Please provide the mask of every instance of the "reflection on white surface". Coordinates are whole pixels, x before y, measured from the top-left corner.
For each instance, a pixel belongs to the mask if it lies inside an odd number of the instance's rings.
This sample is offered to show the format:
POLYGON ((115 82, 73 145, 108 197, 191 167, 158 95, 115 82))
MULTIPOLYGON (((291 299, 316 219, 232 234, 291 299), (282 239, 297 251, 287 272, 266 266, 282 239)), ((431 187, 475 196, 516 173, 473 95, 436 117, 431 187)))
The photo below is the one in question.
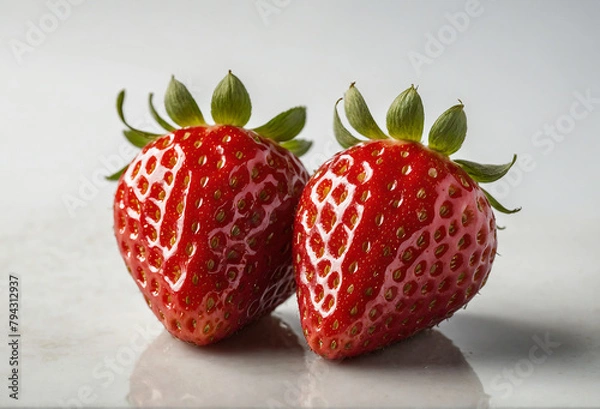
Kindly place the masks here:
POLYGON ((142 354, 131 375, 129 401, 133 406, 186 407, 239 407, 243 405, 250 407, 265 407, 269 405, 268 398, 281 400, 287 385, 297 383, 300 375, 305 372, 304 351, 296 335, 279 319, 273 316, 268 316, 232 337, 213 345, 200 348, 179 341, 164 331, 142 354))
POLYGON ((293 329, 279 316, 274 315, 265 318, 233 337, 213 346, 200 348, 182 343, 165 332, 158 337, 141 356, 130 378, 129 402, 136 407, 264 407, 274 408, 313 407, 317 408, 416 407, 442 407, 480 408, 488 406, 488 398, 479 379, 456 346, 438 330, 430 330, 385 350, 354 359, 337 362, 327 361, 308 351, 301 334, 293 329))
POLYGON ((438 330, 427 330, 408 340, 391 346, 382 351, 336 363, 329 362, 312 354, 308 360, 308 371, 316 379, 309 397, 322 397, 325 404, 316 407, 355 408, 390 407, 400 408, 487 408, 489 400, 478 377, 466 361, 460 350, 438 330))

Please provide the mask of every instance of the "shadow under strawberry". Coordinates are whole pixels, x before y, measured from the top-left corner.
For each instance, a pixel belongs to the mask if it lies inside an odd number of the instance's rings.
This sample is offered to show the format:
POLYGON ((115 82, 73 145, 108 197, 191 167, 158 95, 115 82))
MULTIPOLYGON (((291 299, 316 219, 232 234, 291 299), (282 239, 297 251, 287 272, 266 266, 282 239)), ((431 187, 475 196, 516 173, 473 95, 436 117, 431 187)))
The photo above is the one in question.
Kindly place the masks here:
POLYGON ((129 402, 135 406, 174 407, 256 407, 281 408, 312 407, 316 408, 417 407, 434 407, 442 404, 446 407, 487 407, 488 398, 479 379, 457 347, 438 330, 429 330, 396 345, 354 359, 342 361, 328 361, 312 353, 302 340, 301 331, 296 314, 284 309, 271 316, 267 316, 239 332, 237 336, 201 349, 179 342, 166 332, 159 336, 142 355, 137 363, 130 380, 129 402))
POLYGON ((268 407, 275 402, 282 402, 287 389, 298 382, 298 376, 305 372, 304 350, 296 333, 276 315, 265 317, 243 329, 234 337, 200 349, 188 344, 181 343, 165 331, 143 353, 137 363, 131 376, 128 400, 133 406, 142 407, 268 407))
POLYGON ((355 408, 375 407, 382 408, 430 408, 443 406, 445 408, 484 408, 489 406, 489 396, 485 394, 484 389, 477 375, 465 359, 461 351, 452 342, 438 330, 427 330, 411 338, 381 350, 343 361, 330 361, 312 354, 308 364, 308 371, 316 381, 311 384, 312 388, 303 396, 302 407, 355 408))

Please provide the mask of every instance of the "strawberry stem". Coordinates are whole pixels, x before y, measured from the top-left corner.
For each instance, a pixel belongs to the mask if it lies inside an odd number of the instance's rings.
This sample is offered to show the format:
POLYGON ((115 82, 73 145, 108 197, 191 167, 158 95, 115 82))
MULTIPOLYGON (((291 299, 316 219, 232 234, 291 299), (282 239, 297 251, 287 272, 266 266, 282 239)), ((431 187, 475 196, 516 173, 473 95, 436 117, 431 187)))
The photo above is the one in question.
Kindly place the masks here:
POLYGON ((244 85, 230 70, 223 80, 217 86, 213 94, 211 104, 211 113, 215 122, 219 124, 243 127, 250 119, 252 108, 250 97, 244 85))
POLYGON ((129 165, 127 165, 121 169, 113 174, 105 177, 105 179, 111 181, 115 181, 119 180, 120 176, 126 171, 129 165))
POLYGON ((424 110, 422 101, 414 85, 410 85, 412 86, 400 94, 392 103, 388 111, 386 119, 386 123, 388 131, 391 137, 396 139, 419 142, 421 141, 424 125, 424 110))
POLYGON ((497 165, 489 164, 481 164, 465 160, 457 159, 453 161, 463 168, 471 178, 480 183, 490 183, 496 181, 505 176, 512 167, 516 161, 518 155, 514 154, 512 160, 512 161, 506 164, 497 165))
POLYGON ((137 133, 146 138, 149 142, 154 139, 161 135, 143 131, 135 128, 130 125, 126 120, 124 115, 123 108, 125 97, 125 90, 121 90, 118 95, 116 105, 118 115, 122 123, 130 130, 137 133))
POLYGON ((438 152, 448 156, 454 153, 460 149, 465 139, 467 130, 467 119, 464 111, 462 102, 450 108, 440 115, 437 120, 433 124, 429 134, 429 147, 438 152))
POLYGON ((206 125, 203 115, 196 102, 186 87, 172 76, 165 95, 164 102, 167 113, 174 122, 181 127, 194 126, 201 126, 206 125))
MULTIPOLYGON (((420 142, 424 125, 424 111, 422 102, 416 87, 412 86, 401 93, 392 103, 387 113, 386 124, 390 135, 395 139, 420 142)), ((440 115, 434 123, 429 133, 429 148, 442 154, 448 156, 454 153, 460 149, 465 139, 467 130, 467 119, 464 110, 464 105, 460 99, 458 104, 450 108, 440 115)), ((370 139, 383 139, 388 138, 376 124, 363 98, 353 82, 344 97, 347 119, 355 130, 370 139)), ((499 165, 481 164, 464 160, 455 161, 476 183, 488 183, 496 181, 505 175, 515 163, 517 157, 514 155, 510 163, 499 165)), ((337 108, 341 98, 336 101, 334 108, 333 129, 336 140, 345 149, 349 148, 364 141, 354 136, 342 123, 337 108)), ((508 214, 518 212, 521 208, 507 209, 486 191, 482 189, 492 207, 500 212, 508 214)))
POLYGON ((520 211, 521 210, 520 206, 519 208, 512 209, 508 209, 505 207, 500 203, 488 192, 484 189, 480 187, 483 192, 490 203, 491 206, 496 210, 502 213, 508 214, 512 214, 520 211))
POLYGON ((280 143, 280 145, 291 152, 295 155, 299 157, 305 154, 309 150, 312 145, 312 141, 308 141, 303 139, 291 139, 293 140, 284 141, 280 143))
MULTIPOLYGON (((252 108, 250 98, 242 82, 229 71, 225 78, 218 84, 214 92, 211 105, 213 117, 217 123, 242 127, 246 124, 250 117, 252 108)), ((306 107, 298 106, 281 113, 265 124, 253 130, 261 136, 274 140, 297 156, 301 156, 310 149, 313 143, 305 140, 294 140, 304 127, 306 120, 306 107)), ((180 127, 197 126, 207 126, 201 111, 196 102, 186 87, 172 76, 164 98, 165 108, 169 117, 180 127)), ((117 97, 116 106, 118 115, 122 122, 127 128, 122 132, 126 139, 134 146, 142 148, 162 135, 143 131, 133 127, 126 121, 123 110, 125 95, 125 90, 121 90, 117 97)), ((162 128, 169 133, 178 130, 158 114, 153 102, 153 93, 148 95, 148 104, 151 115, 162 128)), ((127 166, 112 175, 105 177, 109 180, 117 180, 127 168, 127 166)))
POLYGON ((337 106, 342 99, 343 98, 339 98, 335 104, 334 109, 334 117, 333 128, 335 137, 339 144, 345 149, 354 146, 362 141, 352 135, 342 123, 338 113, 337 106))
POLYGON ((257 133, 264 137, 280 142, 291 140, 300 133, 304 126, 306 121, 306 107, 295 107, 281 113, 262 126, 252 129, 257 133))
POLYGON ((352 83, 346 92, 344 98, 344 106, 347 119, 355 130, 369 139, 388 139, 388 137, 379 127, 372 116, 368 107, 362 95, 355 86, 355 83, 352 83))
POLYGON ((162 128, 168 132, 172 132, 176 130, 176 128, 163 119, 158 113, 155 108, 153 102, 153 93, 150 93, 148 99, 148 103, 150 111, 151 114, 153 118, 162 128))
POLYGON ((123 134, 128 141, 134 146, 140 148, 142 148, 148 144, 151 140, 148 139, 144 136, 138 132, 127 129, 123 130, 123 134))

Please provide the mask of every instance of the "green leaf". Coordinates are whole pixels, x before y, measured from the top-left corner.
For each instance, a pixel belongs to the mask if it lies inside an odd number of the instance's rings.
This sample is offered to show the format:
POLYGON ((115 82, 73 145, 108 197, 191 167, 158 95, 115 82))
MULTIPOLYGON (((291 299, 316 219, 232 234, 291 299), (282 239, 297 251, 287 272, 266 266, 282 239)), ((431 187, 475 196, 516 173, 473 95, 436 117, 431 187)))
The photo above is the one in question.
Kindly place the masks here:
POLYGON ((432 126, 429 135, 429 147, 432 149, 449 156, 459 150, 465 138, 467 130, 467 119, 464 110, 464 105, 461 103, 450 108, 441 115, 432 126))
POLYGON ((404 91, 394 100, 389 109, 387 114, 386 121, 387 128, 390 136, 396 139, 420 142, 422 136, 424 125, 424 110, 422 101, 415 87, 412 84, 411 87, 404 91))
POLYGON ((111 175, 105 177, 105 179, 112 181, 116 181, 119 180, 120 176, 126 171, 129 165, 127 165, 115 173, 111 175))
POLYGON ((498 180, 504 176, 509 171, 516 161, 518 155, 514 155, 512 161, 509 163, 500 165, 486 164, 481 164, 465 160, 453 160, 458 164, 466 171, 468 175, 476 181, 482 183, 490 183, 498 180))
POLYGON ((160 116, 156 110, 153 103, 153 95, 151 92, 149 95, 148 101, 150 112, 152 116, 159 125, 168 132, 172 132, 176 130, 176 128, 171 125, 160 116))
POLYGON ((172 120, 181 127, 206 125, 204 118, 196 102, 186 87, 173 76, 168 86, 164 99, 165 106, 167 113, 172 120))
POLYGON ((309 150, 313 143, 312 141, 308 141, 303 139, 291 139, 293 140, 284 141, 280 143, 280 145, 291 152, 298 157, 302 156, 309 150))
POLYGON ((493 208, 502 213, 509 214, 515 213, 521 210, 521 208, 509 209, 508 209, 498 202, 490 193, 483 189, 481 189, 487 198, 493 208))
POLYGON ((333 128, 335 137, 339 144, 345 149, 346 149, 355 145, 362 142, 351 134, 342 123, 338 113, 337 107, 342 98, 339 98, 335 104, 334 109, 334 115, 333 128))
POLYGON ((366 103, 363 97, 352 82, 344 97, 344 105, 346 116, 349 122, 354 129, 361 134, 370 139, 386 139, 388 138, 379 127, 374 120, 366 103))
POLYGON ((278 115, 262 126, 252 129, 262 136, 280 142, 290 140, 292 139, 300 133, 304 126, 306 121, 306 107, 294 107, 278 115))
POLYGON ((155 138, 162 135, 147 132, 137 129, 131 126, 126 120, 124 115, 123 108, 125 97, 125 90, 121 90, 118 95, 116 105, 118 115, 123 124, 132 131, 134 131, 145 136, 146 138, 151 139, 155 138))
POLYGON ((143 148, 150 142, 155 138, 149 138, 143 134, 133 130, 123 130, 123 134, 128 141, 133 145, 139 148, 143 148))
POLYGON ((243 127, 250 119, 252 107, 249 95, 244 85, 230 70, 223 80, 217 86, 213 94, 211 104, 211 110, 212 116, 216 123, 221 124, 243 127))

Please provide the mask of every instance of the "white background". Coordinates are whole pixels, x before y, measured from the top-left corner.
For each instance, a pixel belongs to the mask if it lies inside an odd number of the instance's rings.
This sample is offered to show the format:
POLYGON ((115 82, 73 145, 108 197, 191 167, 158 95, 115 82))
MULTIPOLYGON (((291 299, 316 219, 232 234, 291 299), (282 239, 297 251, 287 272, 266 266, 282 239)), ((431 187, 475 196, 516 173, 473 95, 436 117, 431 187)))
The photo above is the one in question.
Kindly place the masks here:
MULTIPOLYGON (((0 170, 2 177, 0 231, 0 297, 6 297, 8 272, 16 273, 22 280, 22 389, 20 402, 9 400, 1 381, 0 405, 53 405, 85 401, 94 406, 147 402, 136 398, 140 384, 153 384, 143 394, 161 396, 157 404, 176 403, 142 369, 154 362, 138 358, 157 332, 129 358, 124 356, 139 328, 157 328, 121 262, 112 237, 111 199, 115 188, 98 177, 128 158, 119 157, 125 143, 114 107, 117 91, 127 88, 126 113, 133 124, 152 128, 146 105, 147 92, 155 92, 159 102, 171 74, 187 84, 207 117, 213 88, 230 68, 243 80, 254 102, 250 126, 258 126, 290 106, 307 105, 309 117, 302 137, 316 141, 312 151, 302 159, 311 172, 338 150, 331 132, 333 104, 355 80, 382 127, 387 109, 397 94, 413 83, 418 85, 426 109, 426 130, 440 113, 460 99, 465 103, 470 128, 463 149, 454 156, 487 163, 506 163, 514 152, 523 158, 502 183, 490 188, 508 207, 523 206, 522 213, 498 219, 507 229, 499 234, 499 257, 488 285, 467 309, 439 329, 461 353, 478 382, 476 402, 501 407, 600 406, 600 301, 598 185, 600 138, 600 50, 600 1, 301 1, 297 0, 191 1, 116 1, 69 3, 58 1, 0 1, 0 170), (526 363, 535 336, 545 336, 561 344, 541 364, 526 363), (103 361, 112 357, 124 363, 102 378, 103 361), (587 107, 577 102, 587 95, 587 107), (516 368, 516 378, 505 375, 516 368)), ((390 352, 388 359, 374 358, 359 370, 377 377, 391 372, 390 359, 401 379, 413 379, 414 388, 368 395, 366 401, 379 406, 418 405, 440 406, 465 405, 432 392, 449 379, 436 371, 412 378, 401 353, 390 352)), ((323 397, 328 406, 347 405, 342 398, 366 379, 335 367, 336 382, 323 397)), ((212 396, 194 404, 228 405, 218 387, 232 383, 232 373, 219 364, 212 396)), ((205 353, 187 349, 162 334, 154 344, 176 348, 180 365, 205 353)), ((260 382, 251 398, 242 393, 236 397, 256 406, 267 406, 271 391, 260 382)), ((276 312, 296 333, 298 324, 293 299, 276 312)), ((317 359, 306 351, 288 367, 309 374, 317 359)), ((257 365, 251 356, 244 354, 226 362, 239 367, 257 365)), ((8 373, 6 345, 0 349, 0 380, 8 373)), ((311 400, 283 399, 290 406, 308 406, 311 400)), ((171 385, 181 385, 182 372, 176 372, 171 385)), ((426 368, 432 363, 426 359, 411 364, 426 368)), ((191 389, 180 393, 202 397, 202 392, 191 389)), ((255 371, 269 378, 263 362, 255 371)), ((0 329, 7 313, 0 307, 0 329)))

